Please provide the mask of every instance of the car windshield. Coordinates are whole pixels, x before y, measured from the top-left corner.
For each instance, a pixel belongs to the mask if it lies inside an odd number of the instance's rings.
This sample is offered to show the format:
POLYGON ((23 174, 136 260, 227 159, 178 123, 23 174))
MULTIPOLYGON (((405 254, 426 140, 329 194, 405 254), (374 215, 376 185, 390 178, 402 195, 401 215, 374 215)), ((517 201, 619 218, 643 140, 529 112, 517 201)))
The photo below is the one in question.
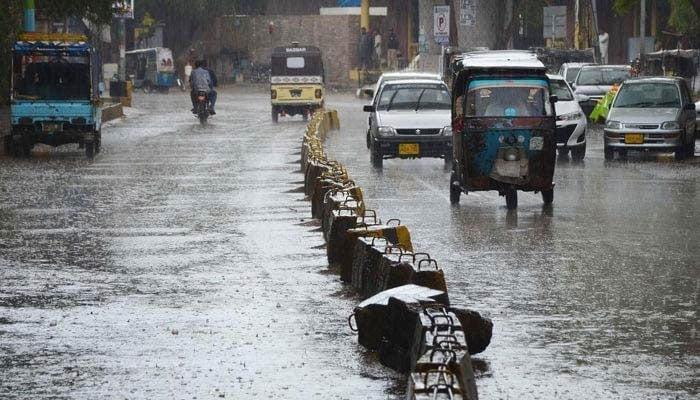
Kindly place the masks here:
POLYGON ((485 78, 472 80, 468 86, 467 96, 465 105, 466 109, 465 116, 470 117, 539 117, 552 115, 551 105, 549 101, 549 93, 547 81, 543 79, 491 79, 485 78))
POLYGON ((91 80, 89 58, 80 56, 68 56, 24 55, 17 54, 14 61, 13 80, 14 98, 21 100, 90 100, 91 80))
POLYGON ((415 110, 432 109, 449 110, 451 107, 451 98, 449 92, 445 86, 441 84, 427 84, 423 85, 411 84, 399 84, 395 85, 385 85, 380 97, 378 104, 377 109, 389 111, 394 110, 415 110))
POLYGON ((630 77, 630 70, 626 68, 584 68, 579 71, 576 83, 577 86, 600 85, 605 85, 607 86, 621 83, 626 79, 630 77))
POLYGON ((550 80, 550 87, 553 95, 556 95, 560 101, 570 101, 574 100, 573 95, 566 82, 562 80, 550 80))
POLYGON ((681 108, 679 91, 676 85, 671 83, 662 83, 656 82, 654 83, 627 83, 622 86, 614 102, 613 107, 618 108, 681 108))
POLYGON ((565 79, 569 82, 574 82, 581 68, 579 67, 570 67, 566 70, 566 74, 565 79))

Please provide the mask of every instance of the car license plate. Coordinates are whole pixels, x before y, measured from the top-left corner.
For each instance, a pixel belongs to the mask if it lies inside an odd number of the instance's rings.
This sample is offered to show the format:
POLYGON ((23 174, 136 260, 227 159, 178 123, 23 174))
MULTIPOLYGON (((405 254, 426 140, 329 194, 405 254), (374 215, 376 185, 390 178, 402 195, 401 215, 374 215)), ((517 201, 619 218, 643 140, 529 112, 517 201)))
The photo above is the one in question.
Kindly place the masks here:
POLYGON ((636 133, 632 134, 625 134, 624 140, 625 144, 643 144, 644 142, 644 135, 640 133, 636 133))
POLYGON ((420 148, 419 144, 405 143, 401 143, 403 144, 399 144, 399 155, 418 155, 420 152, 420 148))
POLYGON ((43 123, 42 126, 42 130, 45 132, 51 132, 62 131, 62 124, 58 123, 43 123))

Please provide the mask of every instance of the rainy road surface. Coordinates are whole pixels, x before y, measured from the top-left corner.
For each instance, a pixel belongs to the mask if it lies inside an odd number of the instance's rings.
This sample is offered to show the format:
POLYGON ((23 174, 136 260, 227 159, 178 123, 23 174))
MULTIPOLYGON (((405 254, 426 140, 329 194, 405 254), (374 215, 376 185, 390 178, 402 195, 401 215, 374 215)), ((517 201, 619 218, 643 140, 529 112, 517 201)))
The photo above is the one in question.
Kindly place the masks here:
MULTIPOLYGON (((266 90, 222 90, 217 115, 204 129, 188 113, 188 96, 181 94, 138 96, 130 116, 103 129, 103 153, 90 163, 75 147, 35 149, 32 160, 0 158, 0 398, 143 399, 159 398, 400 399, 405 382, 360 348, 345 321, 358 299, 327 269, 319 224, 309 220, 310 206, 299 189, 298 153, 304 125, 299 118, 272 126, 266 90)), ((503 199, 492 193, 469 194, 454 208, 447 197, 449 176, 439 160, 385 161, 382 173, 370 167, 364 140, 366 117, 361 111, 362 101, 336 94, 328 102, 340 111, 342 131, 330 134, 327 153, 343 162, 382 218, 399 218, 410 227, 415 246, 441 261, 454 303, 486 313, 495 322, 492 346, 475 358, 481 399, 693 399, 700 391, 700 344, 697 336, 700 281, 700 165, 633 157, 626 163, 603 163, 600 131, 592 132, 585 164, 559 163, 556 174, 555 205, 547 211, 536 194, 520 194, 520 210, 508 213, 503 199)))

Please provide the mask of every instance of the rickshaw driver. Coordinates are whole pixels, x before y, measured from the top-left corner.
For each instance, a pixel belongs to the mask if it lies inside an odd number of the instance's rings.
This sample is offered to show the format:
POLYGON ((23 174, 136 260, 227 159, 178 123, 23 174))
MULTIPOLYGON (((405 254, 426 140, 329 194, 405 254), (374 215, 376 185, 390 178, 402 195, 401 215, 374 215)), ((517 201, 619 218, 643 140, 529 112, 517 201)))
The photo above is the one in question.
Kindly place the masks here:
POLYGON ((485 111, 485 116, 503 116, 507 117, 526 116, 532 116, 531 110, 529 108, 523 90, 518 88, 494 88, 491 92, 490 101, 485 111))

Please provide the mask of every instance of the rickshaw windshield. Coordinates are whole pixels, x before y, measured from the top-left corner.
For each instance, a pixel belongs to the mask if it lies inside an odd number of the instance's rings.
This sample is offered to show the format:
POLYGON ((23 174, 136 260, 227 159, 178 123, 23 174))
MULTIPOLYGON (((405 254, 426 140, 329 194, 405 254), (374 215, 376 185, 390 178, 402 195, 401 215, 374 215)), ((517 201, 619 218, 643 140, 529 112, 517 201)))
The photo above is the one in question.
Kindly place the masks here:
POLYGON ((271 76, 323 76, 323 64, 320 56, 306 55, 290 55, 286 56, 273 56, 271 60, 271 76))
POLYGON ((465 117, 541 117, 553 115, 549 97, 548 83, 545 79, 529 78, 510 78, 504 79, 479 78, 469 81, 465 106, 465 117))
POLYGON ((16 54, 14 60, 13 80, 14 94, 15 99, 46 100, 90 100, 91 82, 89 56, 79 56, 43 55, 39 54, 25 55, 16 54))

